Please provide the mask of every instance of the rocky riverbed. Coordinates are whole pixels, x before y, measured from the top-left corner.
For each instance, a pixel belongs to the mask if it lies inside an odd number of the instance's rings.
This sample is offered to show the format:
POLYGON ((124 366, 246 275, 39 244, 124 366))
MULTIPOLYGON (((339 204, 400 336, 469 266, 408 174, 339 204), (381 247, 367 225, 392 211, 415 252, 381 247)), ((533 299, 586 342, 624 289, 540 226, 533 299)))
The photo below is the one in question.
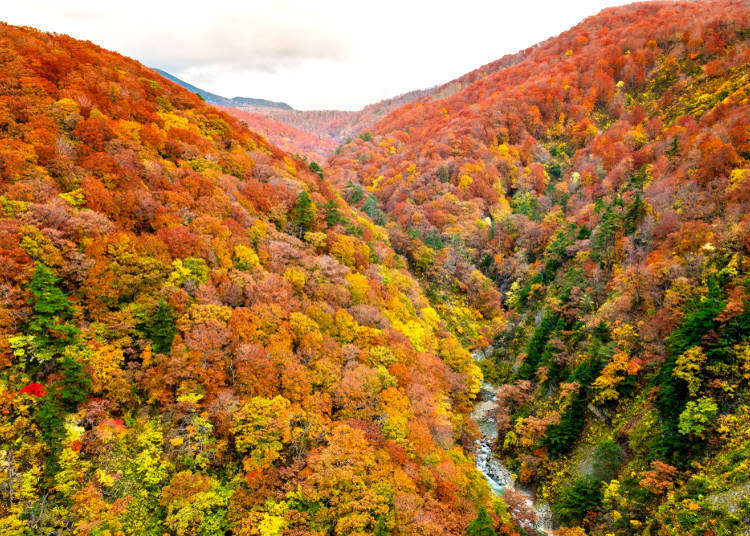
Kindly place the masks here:
MULTIPOLYGON (((526 497, 526 506, 534 511, 536 515, 536 522, 531 526, 523 527, 528 530, 532 529, 541 534, 551 534, 554 526, 554 520, 548 505, 544 504, 537 504, 532 492, 515 483, 515 477, 510 471, 493 453, 493 447, 497 437, 495 421, 491 411, 495 404, 494 398, 497 391, 497 387, 485 382, 482 386, 480 394, 471 414, 473 420, 477 423, 482 436, 476 443, 475 453, 476 465, 486 478, 493 492, 497 495, 501 495, 510 490, 519 492, 526 497)), ((481 359, 485 356, 481 354, 474 354, 475 359, 481 359)))

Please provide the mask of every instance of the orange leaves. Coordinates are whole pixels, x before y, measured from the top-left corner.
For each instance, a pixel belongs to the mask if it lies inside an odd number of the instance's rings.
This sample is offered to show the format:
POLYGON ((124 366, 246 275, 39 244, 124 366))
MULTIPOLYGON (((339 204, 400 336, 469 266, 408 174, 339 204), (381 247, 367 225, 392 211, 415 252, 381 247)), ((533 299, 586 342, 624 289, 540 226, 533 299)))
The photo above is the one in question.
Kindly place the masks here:
POLYGON ((696 165, 697 180, 704 184, 721 177, 726 178, 728 177, 732 168, 739 164, 740 159, 736 151, 731 145, 724 143, 721 139, 714 135, 706 135, 700 142, 698 147, 700 151, 701 156, 696 165))
POLYGON ((83 143, 85 148, 92 151, 99 152, 103 151, 106 142, 114 137, 114 132, 110 125, 110 120, 100 114, 96 115, 93 114, 83 121, 79 121, 73 130, 72 133, 77 139, 83 143))
POLYGON ((640 481, 640 485, 644 487, 653 493, 658 494, 663 494, 673 488, 678 472, 676 468, 657 460, 651 462, 651 470, 644 472, 643 477, 640 481))

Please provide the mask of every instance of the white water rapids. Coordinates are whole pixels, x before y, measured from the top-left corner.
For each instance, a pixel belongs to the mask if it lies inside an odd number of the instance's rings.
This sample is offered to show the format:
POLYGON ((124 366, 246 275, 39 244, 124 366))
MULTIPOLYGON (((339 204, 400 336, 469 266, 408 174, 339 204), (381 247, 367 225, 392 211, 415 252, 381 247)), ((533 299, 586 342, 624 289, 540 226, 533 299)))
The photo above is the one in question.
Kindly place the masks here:
MULTIPOLYGON (((548 505, 544 504, 537 504, 532 492, 516 484, 515 477, 501 461, 494 455, 492 447, 497 439, 496 424, 491 411, 495 404, 495 398, 498 388, 486 382, 482 386, 478 399, 471 414, 472 419, 476 422, 480 430, 482 437, 476 441, 475 458, 477 467, 485 476, 493 493, 499 496, 510 490, 522 493, 525 497, 527 507, 535 512, 536 520, 532 525, 522 527, 528 531, 532 530, 542 534, 553 534, 554 519, 548 505)), ((476 360, 484 359, 484 352, 479 352, 472 354, 476 360)), ((514 514, 514 518, 520 517, 514 514)))

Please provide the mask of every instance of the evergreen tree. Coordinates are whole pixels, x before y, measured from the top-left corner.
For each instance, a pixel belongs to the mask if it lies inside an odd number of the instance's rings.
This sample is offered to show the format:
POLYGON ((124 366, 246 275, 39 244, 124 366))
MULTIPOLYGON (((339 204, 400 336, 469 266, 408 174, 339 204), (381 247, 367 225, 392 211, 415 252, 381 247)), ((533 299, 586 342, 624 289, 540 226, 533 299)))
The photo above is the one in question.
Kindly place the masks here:
POLYGON ((322 168, 317 162, 313 161, 311 161, 309 165, 309 170, 316 174, 322 179, 324 178, 324 173, 322 168))
POLYGON ((581 523, 589 511, 595 511, 600 508, 602 499, 602 494, 600 482, 590 476, 586 476, 577 479, 569 486, 562 491, 559 502, 553 504, 552 509, 559 519, 564 525, 571 526, 581 523))
POLYGON ((614 260, 613 254, 617 232, 620 228, 620 223, 618 215, 613 212, 608 206, 595 233, 592 238, 591 257, 594 261, 598 261, 602 267, 609 268, 613 264, 614 260))
POLYGON ((153 344, 154 351, 158 353, 166 354, 170 351, 172 343, 176 333, 175 318, 171 308, 162 298, 153 317, 147 324, 144 331, 153 344))
POLYGON ((297 225, 299 229, 299 234, 300 238, 303 236, 305 231, 309 230, 314 224, 316 215, 315 208, 308 193, 303 190, 298 196, 294 207, 292 211, 292 216, 293 220, 297 225))
POLYGON ((478 510, 477 516, 468 526, 465 533, 466 536, 496 536, 496 534, 492 520, 484 507, 480 506, 478 510))
POLYGON ((343 218, 337 204, 334 200, 329 200, 322 206, 325 211, 325 215, 328 226, 332 227, 343 221, 343 218))
POLYGON ((78 328, 67 322, 73 317, 73 309, 66 294, 56 286, 60 279, 56 277, 52 270, 40 262, 36 262, 34 273, 27 287, 33 298, 28 302, 32 305, 33 315, 27 326, 27 330, 34 338, 34 345, 42 352, 56 353, 60 351, 75 338, 78 333, 78 328))

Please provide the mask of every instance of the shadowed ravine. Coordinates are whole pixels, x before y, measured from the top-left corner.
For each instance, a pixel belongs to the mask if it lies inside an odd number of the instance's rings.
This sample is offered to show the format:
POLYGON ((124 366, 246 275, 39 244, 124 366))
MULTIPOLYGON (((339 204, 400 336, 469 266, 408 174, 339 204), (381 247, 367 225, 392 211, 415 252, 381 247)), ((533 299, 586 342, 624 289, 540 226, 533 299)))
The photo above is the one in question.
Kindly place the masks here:
MULTIPOLYGON (((527 504, 536 513, 536 521, 533 527, 528 526, 522 527, 528 530, 532 528, 542 534, 551 534, 555 523, 548 504, 537 504, 533 493, 529 490, 515 484, 515 477, 507 467, 494 455, 492 446, 497 438, 497 432, 494 418, 491 411, 495 403, 494 399, 498 388, 490 383, 484 382, 471 416, 478 426, 482 436, 476 443, 475 456, 477 468, 484 474, 493 492, 497 495, 503 495, 507 489, 519 492, 525 496, 527 504)), ((486 352, 474 352, 473 356, 476 361, 484 359, 486 352)))

